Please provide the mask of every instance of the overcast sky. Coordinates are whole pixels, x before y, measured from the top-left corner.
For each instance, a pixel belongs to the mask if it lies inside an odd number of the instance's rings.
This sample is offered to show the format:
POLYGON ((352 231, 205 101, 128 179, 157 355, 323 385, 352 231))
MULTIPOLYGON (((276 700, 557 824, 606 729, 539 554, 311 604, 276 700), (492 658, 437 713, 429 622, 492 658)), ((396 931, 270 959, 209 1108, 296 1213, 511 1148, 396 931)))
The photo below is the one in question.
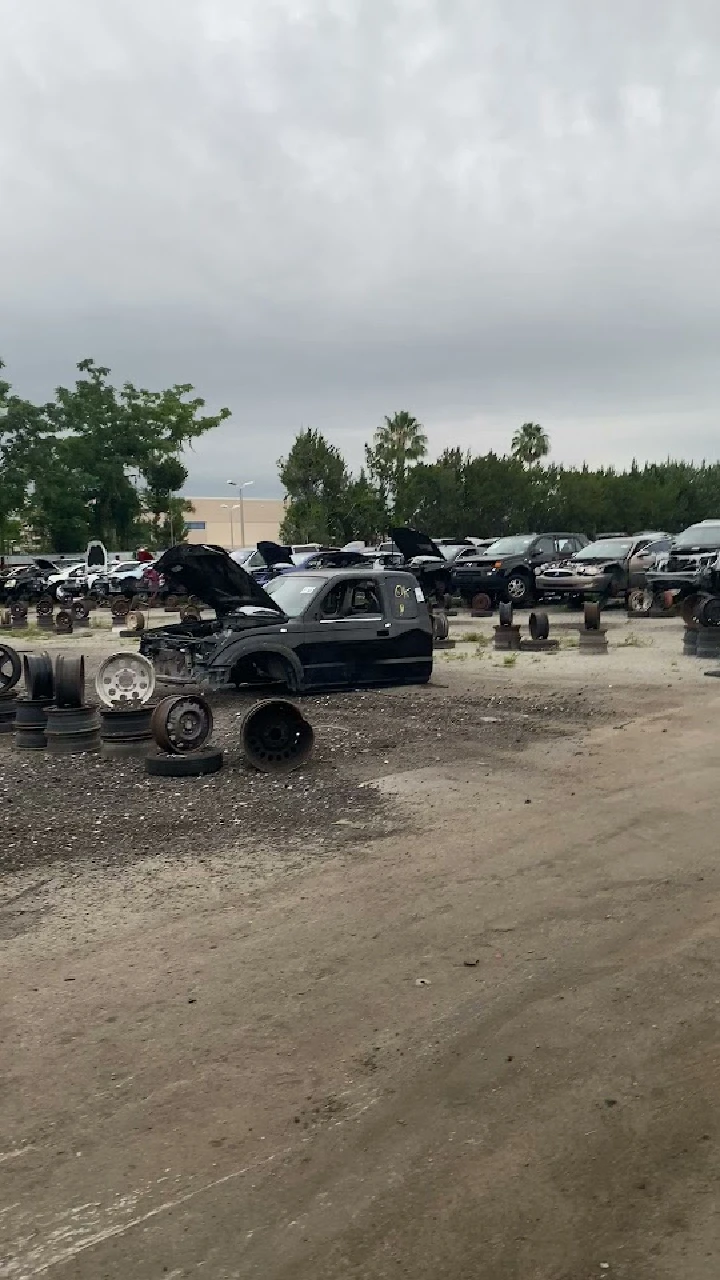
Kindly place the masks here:
POLYGON ((365 441, 386 413, 408 408, 426 425, 433 455, 449 444, 503 451, 520 422, 537 419, 548 430, 557 461, 625 464, 633 458, 720 456, 720 5, 714 0, 175 0, 0 0, 0 350, 18 392, 44 398, 86 354, 112 367, 115 377, 154 387, 190 380, 211 406, 229 405, 233 420, 198 445, 190 460, 190 493, 221 493, 228 477, 255 480, 254 495, 278 493, 275 463, 301 426, 317 426, 358 466, 365 441))

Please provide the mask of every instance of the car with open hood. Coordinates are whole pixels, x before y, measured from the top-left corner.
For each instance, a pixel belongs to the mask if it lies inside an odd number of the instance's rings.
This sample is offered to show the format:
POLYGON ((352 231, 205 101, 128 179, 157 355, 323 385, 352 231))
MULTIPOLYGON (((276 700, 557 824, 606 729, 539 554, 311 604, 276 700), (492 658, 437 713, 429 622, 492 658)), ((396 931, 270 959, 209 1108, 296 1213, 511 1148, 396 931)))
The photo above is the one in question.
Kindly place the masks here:
POLYGON ((397 527, 390 530, 392 541, 403 557, 404 567, 416 577, 430 606, 439 606, 446 603, 451 589, 451 565, 439 547, 427 534, 409 527, 397 527))
MULTIPOLYGON (((589 544, 567 561, 546 566, 536 577, 537 590, 543 594, 561 596, 578 605, 588 596, 604 601, 621 598, 629 604, 631 592, 641 592, 646 586, 647 573, 668 550, 671 542, 670 535, 659 531, 651 531, 638 535, 600 539, 589 544)), ((644 603, 635 597, 639 605, 644 603)))
POLYGON ((139 650, 152 661, 159 679, 171 684, 197 681, 211 688, 279 685, 293 692, 374 684, 426 683, 432 672, 432 625, 423 593, 414 577, 406 572, 372 567, 325 568, 278 575, 263 588, 219 546, 188 545, 171 549, 155 564, 171 591, 197 596, 215 610, 216 619, 188 621, 143 631, 139 650))

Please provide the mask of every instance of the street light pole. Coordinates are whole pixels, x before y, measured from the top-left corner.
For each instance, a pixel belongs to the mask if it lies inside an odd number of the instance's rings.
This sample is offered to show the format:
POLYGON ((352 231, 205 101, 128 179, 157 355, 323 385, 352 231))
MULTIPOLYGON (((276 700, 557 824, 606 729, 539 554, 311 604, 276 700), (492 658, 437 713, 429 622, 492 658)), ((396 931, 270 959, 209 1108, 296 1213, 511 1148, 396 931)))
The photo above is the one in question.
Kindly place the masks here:
POLYGON ((253 485, 254 481, 250 480, 245 482, 227 481, 228 485, 236 488, 238 492, 240 515, 240 525, 241 547, 245 546, 244 500, 244 489, 253 485))
POLYGON ((231 542, 230 551, 234 551, 234 526, 233 511, 240 508, 240 504, 226 504, 221 504, 221 509, 228 509, 229 513, 231 536, 231 542))

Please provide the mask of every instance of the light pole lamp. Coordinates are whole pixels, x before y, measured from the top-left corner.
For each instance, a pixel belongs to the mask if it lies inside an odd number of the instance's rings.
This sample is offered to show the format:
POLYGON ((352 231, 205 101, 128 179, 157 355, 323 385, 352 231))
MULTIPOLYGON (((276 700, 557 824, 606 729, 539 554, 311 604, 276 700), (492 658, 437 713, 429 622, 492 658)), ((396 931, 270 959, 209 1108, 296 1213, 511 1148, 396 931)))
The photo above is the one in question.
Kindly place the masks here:
POLYGON ((240 525, 241 547, 245 546, 244 502, 244 489, 254 484, 254 480, 249 480, 244 482, 227 481, 228 485, 236 488, 238 492, 240 515, 240 525))
POLYGON ((231 553, 234 549, 234 525, 233 514, 234 510, 239 509, 240 504, 230 504, 222 503, 220 508, 229 510, 230 527, 231 535, 231 545, 230 547, 231 553))

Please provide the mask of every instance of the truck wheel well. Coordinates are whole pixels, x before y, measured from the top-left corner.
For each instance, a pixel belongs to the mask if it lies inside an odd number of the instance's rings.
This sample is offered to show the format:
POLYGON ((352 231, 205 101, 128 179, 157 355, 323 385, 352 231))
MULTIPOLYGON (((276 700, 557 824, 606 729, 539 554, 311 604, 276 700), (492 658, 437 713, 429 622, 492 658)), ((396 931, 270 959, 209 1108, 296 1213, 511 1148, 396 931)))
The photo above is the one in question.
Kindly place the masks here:
POLYGON ((281 654, 261 650, 244 655, 240 658, 231 671, 230 682, 238 687, 242 685, 265 685, 272 684, 280 686, 290 692, 296 692, 298 688, 298 679, 293 665, 289 659, 281 654))

